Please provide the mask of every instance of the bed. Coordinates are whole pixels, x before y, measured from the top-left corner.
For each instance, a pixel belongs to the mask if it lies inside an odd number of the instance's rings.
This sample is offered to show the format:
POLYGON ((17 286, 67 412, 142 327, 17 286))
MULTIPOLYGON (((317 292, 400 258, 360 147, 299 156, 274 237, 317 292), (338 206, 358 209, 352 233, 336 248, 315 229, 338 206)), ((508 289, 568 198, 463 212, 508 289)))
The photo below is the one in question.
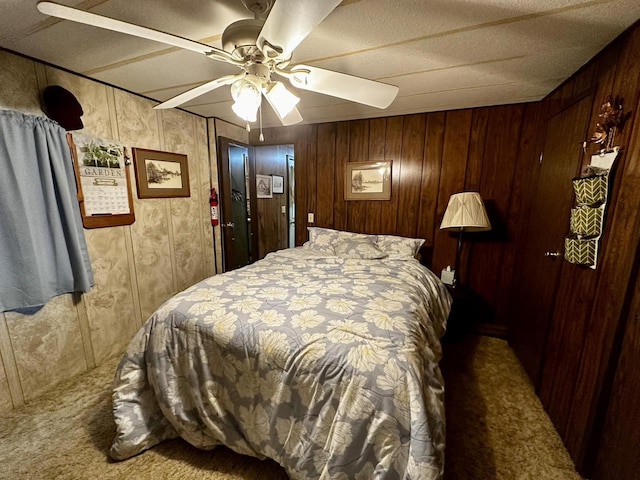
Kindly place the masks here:
POLYGON ((180 437, 198 448, 211 449, 223 444, 239 453, 277 461, 292 479, 440 479, 443 471, 445 426, 443 401, 444 389, 438 363, 441 353, 440 344, 450 307, 450 297, 439 279, 414 258, 422 241, 394 236, 368 236, 326 229, 310 229, 310 241, 303 246, 271 253, 264 259, 241 269, 208 278, 171 298, 152 315, 131 342, 118 366, 114 383, 113 408, 117 431, 109 454, 116 460, 124 460, 167 439, 180 437))

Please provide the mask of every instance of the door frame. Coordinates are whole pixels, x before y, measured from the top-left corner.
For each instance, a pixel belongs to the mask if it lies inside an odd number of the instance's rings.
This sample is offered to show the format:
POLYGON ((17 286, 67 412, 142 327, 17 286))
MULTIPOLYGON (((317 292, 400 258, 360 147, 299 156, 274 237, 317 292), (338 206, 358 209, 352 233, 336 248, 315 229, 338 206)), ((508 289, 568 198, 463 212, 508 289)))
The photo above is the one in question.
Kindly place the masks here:
POLYGON ((292 155, 285 155, 286 161, 287 183, 288 190, 287 195, 287 242, 288 248, 295 247, 295 224, 297 220, 295 216, 295 147, 292 155), (290 174, 289 163, 293 163, 294 173, 293 178, 290 174), (293 239, 291 236, 291 225, 293 222, 294 230, 293 239), (292 223, 291 215, 292 210, 294 214, 292 223), (293 190, 294 196, 290 195, 292 190, 293 190), (294 208, 291 208, 292 204, 294 208))
POLYGON ((251 253, 249 259, 249 263, 253 263, 257 258, 258 246, 258 230, 255 174, 255 161, 252 146, 236 140, 221 136, 217 139, 218 156, 217 154, 218 176, 218 181, 220 200, 219 208, 220 214, 222 263, 223 272, 227 272, 227 258, 232 248, 232 243, 229 238, 230 234, 229 229, 224 227, 229 219, 233 217, 228 209, 232 204, 230 187, 229 158, 229 146, 235 145, 242 148, 246 148, 248 153, 249 198, 250 218, 249 228, 251 253))

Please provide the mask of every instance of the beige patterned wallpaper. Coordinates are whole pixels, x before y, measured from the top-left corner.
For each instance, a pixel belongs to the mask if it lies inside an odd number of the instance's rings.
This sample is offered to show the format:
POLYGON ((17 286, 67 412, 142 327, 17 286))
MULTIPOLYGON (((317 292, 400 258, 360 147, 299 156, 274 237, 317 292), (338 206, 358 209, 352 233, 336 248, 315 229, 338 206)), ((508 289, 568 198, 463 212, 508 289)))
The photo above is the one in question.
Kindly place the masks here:
MULTIPOLYGON (((48 85, 60 85, 74 93, 84 108, 82 134, 121 141, 127 147, 138 147, 182 153, 188 155, 191 196, 187 198, 138 200, 132 168, 131 173, 136 221, 130 226, 85 230, 96 285, 76 302, 70 294, 57 297, 36 314, 27 316, 15 313, 0 313, 0 412, 20 405, 47 391, 54 385, 95 367, 109 357, 121 354, 136 331, 155 309, 172 295, 192 284, 215 273, 215 260, 208 202, 211 177, 218 178, 214 147, 210 152, 207 120, 178 110, 155 111, 151 101, 49 66, 0 50, 0 109, 10 109, 43 116, 39 106, 39 91, 48 85)), ((240 129, 231 125, 229 130, 240 129)))

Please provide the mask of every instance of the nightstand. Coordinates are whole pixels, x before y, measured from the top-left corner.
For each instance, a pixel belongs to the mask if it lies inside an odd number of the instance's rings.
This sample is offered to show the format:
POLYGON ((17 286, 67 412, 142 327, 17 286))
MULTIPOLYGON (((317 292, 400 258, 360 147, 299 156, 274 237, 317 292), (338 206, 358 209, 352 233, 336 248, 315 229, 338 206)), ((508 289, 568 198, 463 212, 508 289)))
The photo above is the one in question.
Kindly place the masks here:
POLYGON ((477 295, 467 288, 463 286, 452 287, 447 285, 447 288, 452 298, 452 303, 447 325, 447 330, 443 339, 444 342, 458 342, 464 339, 465 336, 474 331, 477 319, 477 313, 480 306, 477 295))
POLYGON ((464 339, 465 336, 472 333, 477 335, 490 336, 505 339, 507 338, 507 331, 505 326, 494 323, 494 312, 479 295, 467 287, 463 286, 452 287, 446 286, 452 297, 452 304, 447 326, 447 331, 443 339, 444 342, 458 342, 464 339))

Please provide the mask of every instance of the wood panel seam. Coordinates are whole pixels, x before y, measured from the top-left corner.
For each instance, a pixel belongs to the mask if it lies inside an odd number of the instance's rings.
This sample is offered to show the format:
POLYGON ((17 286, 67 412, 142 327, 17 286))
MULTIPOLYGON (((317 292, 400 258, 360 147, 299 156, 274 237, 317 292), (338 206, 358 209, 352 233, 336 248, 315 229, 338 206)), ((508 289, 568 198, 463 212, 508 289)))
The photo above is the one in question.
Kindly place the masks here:
POLYGON ((88 316, 83 294, 78 294, 78 301, 75 305, 79 326, 82 344, 86 359, 87 369, 89 370, 96 367, 95 355, 94 353, 92 339, 91 341, 90 326, 88 320, 88 316))
MULTIPOLYGON (((201 248, 202 266, 202 271, 201 278, 203 279, 209 276, 207 269, 207 264, 208 264, 206 256, 207 247, 205 238, 204 227, 206 225, 207 217, 203 218, 204 206, 203 204, 205 199, 199 198, 202 194, 203 182, 201 175, 202 163, 205 159, 201 150, 200 142, 196 141, 195 144, 195 161, 197 174, 198 195, 196 207, 200 228, 198 228, 201 248)), ((198 139, 198 121, 196 117, 192 117, 192 126, 194 138, 198 139)), ((209 165, 208 157, 206 157, 206 164, 209 165)))
MULTIPOLYGON (((172 203, 179 200, 169 198, 169 201, 163 202, 166 218, 167 225, 168 249, 171 267, 172 281, 172 295, 178 292, 178 276, 176 255, 175 248, 175 242, 173 224, 172 207, 172 203)), ((160 150, 165 151, 166 149, 166 144, 164 128, 164 121, 165 111, 161 110, 156 112, 156 117, 158 128, 158 134, 160 146, 160 150)))
POLYGON ((25 399, 21 381, 13 348, 6 321, 5 313, 1 313, 0 322, 0 354, 2 358, 7 380, 10 395, 14 408, 25 404, 25 399))

